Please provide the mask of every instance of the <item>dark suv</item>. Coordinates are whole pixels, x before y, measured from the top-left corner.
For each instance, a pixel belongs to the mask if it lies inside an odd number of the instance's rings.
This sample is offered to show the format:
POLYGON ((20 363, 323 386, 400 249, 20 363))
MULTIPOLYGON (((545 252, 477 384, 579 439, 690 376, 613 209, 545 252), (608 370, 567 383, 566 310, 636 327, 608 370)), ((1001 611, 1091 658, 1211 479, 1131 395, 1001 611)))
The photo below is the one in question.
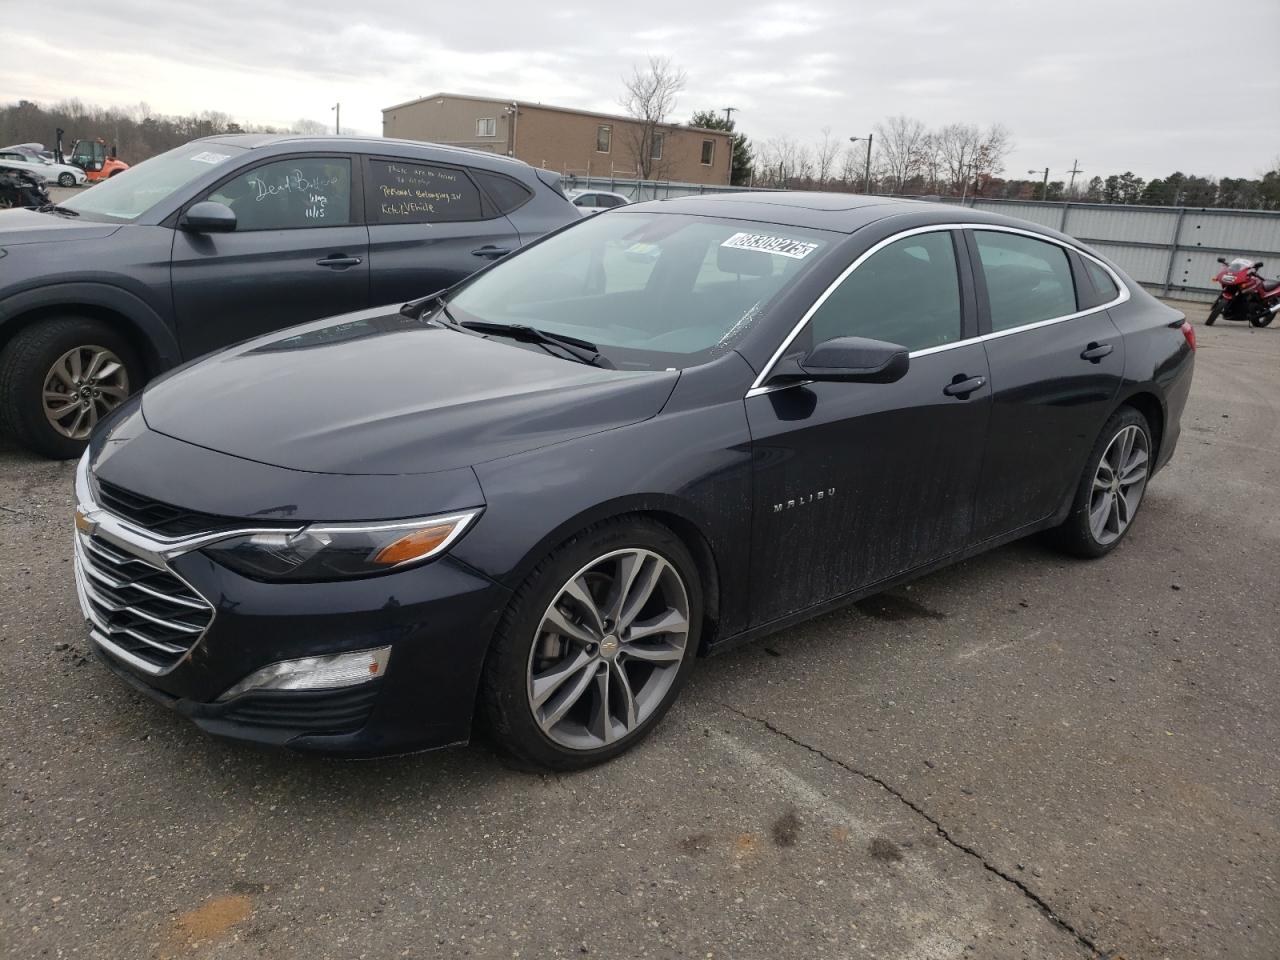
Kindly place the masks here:
POLYGON ((493 260, 561 225, 580 220, 559 187, 559 175, 493 154, 406 141, 355 138, 240 135, 199 140, 155 157, 57 206, 0 213, 0 418, 23 445, 52 457, 78 456, 97 421, 153 376, 185 360, 274 329, 371 306, 408 300, 452 285, 493 260))

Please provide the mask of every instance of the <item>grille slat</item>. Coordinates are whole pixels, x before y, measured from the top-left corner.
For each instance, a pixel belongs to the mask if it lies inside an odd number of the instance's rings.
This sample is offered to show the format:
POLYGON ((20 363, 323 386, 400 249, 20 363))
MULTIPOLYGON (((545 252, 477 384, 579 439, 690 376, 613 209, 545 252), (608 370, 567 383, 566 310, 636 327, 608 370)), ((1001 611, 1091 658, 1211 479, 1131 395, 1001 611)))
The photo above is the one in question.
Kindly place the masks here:
POLYGON ((131 492, 98 478, 96 484, 97 499, 100 505, 117 516, 153 533, 168 537, 176 537, 228 528, 244 522, 233 518, 205 513, 176 506, 131 492))
POLYGON ((75 560, 79 585, 89 618, 105 640, 159 672, 169 669, 194 646, 212 621, 214 610, 204 599, 168 569, 157 567, 98 536, 77 533, 75 537, 75 560))

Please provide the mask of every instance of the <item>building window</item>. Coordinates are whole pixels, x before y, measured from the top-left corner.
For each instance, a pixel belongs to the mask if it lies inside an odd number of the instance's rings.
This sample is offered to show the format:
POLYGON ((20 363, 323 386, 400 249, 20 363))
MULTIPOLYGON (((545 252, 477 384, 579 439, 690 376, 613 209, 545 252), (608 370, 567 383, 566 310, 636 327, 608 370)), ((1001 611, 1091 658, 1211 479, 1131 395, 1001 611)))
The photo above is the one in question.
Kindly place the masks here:
POLYGON ((492 137, 496 136, 496 118, 478 118, 476 122, 476 137, 492 137))
POLYGON ((701 164, 709 166, 713 164, 715 143, 713 140, 703 140, 701 147, 701 164))
POLYGON ((650 159, 655 160, 662 160, 664 140, 664 134, 655 132, 652 139, 650 154, 650 159))
POLYGON ((611 125, 602 124, 597 127, 596 146, 596 152, 608 154, 611 149, 611 138, 612 130, 611 125))

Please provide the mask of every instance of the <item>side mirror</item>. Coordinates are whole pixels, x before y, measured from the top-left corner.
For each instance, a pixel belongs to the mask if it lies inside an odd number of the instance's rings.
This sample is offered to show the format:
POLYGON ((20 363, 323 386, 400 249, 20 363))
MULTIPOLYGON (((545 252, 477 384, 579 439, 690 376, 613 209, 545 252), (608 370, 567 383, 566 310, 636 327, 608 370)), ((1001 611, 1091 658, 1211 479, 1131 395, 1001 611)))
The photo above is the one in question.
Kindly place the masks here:
POLYGON ((1223 257, 1219 257, 1218 259, 1217 257, 1217 262, 1223 265, 1227 265, 1227 260, 1223 257))
POLYGON ((214 201, 202 201, 189 208, 179 221, 179 228, 190 232, 207 233, 232 232, 237 228, 237 218, 233 210, 225 204, 214 201))
POLYGON ((1261 269, 1264 265, 1264 261, 1258 261, 1254 263, 1254 269, 1261 269))
POLYGON ((844 337, 825 341, 800 360, 792 359, 780 361, 770 382, 817 381, 891 383, 901 379, 909 370, 909 352, 906 347, 888 342, 858 337, 844 337))

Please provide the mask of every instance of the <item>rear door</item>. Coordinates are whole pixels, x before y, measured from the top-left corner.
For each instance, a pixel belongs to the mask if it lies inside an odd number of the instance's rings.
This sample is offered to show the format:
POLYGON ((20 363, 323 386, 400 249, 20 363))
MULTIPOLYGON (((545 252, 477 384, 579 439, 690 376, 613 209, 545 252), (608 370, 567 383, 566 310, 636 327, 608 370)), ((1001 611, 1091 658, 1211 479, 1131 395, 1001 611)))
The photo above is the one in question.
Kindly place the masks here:
POLYGON ((389 157, 366 157, 365 162, 367 190, 366 207, 369 228, 371 297, 374 304, 403 302, 444 289, 521 246, 519 233, 501 210, 514 204, 521 192, 532 197, 526 187, 507 177, 455 166, 389 157), (478 181, 493 178, 504 181, 492 190, 482 190, 478 181), (510 188, 507 202, 493 197, 505 183, 510 188))
POLYGON ((975 510, 975 541, 986 541, 1043 520, 1058 511, 1078 482, 1086 458, 1115 402, 1124 371, 1124 341, 1104 307, 1099 306, 1087 278, 1075 276, 1081 262, 1063 245, 1015 230, 992 228, 971 231, 968 236, 991 373, 992 405, 990 433, 975 510))
POLYGON ((358 172, 350 155, 310 154, 274 159, 240 170, 196 199, 223 202, 237 214, 237 229, 230 233, 196 233, 175 230, 171 270, 175 313, 185 358, 279 328, 363 308, 369 304, 368 232, 362 221, 358 172))

